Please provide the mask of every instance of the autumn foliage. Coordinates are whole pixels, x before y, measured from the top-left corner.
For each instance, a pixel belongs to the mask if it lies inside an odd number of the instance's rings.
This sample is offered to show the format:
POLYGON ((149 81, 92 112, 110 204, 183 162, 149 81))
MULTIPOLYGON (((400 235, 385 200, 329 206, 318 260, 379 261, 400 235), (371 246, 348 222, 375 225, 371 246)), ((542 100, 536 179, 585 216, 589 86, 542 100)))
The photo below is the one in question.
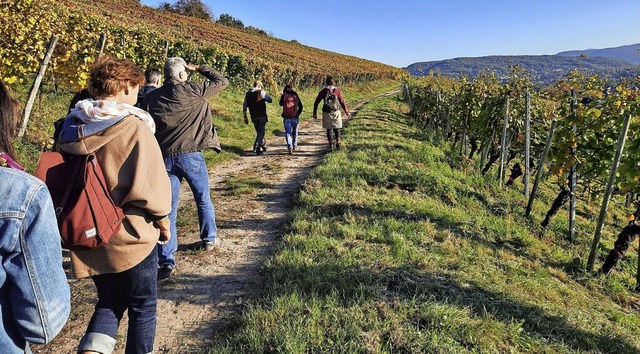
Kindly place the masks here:
POLYGON ((99 52, 98 43, 102 33, 106 34, 105 53, 132 60, 142 67, 161 67, 167 56, 183 56, 188 62, 210 64, 230 78, 232 84, 244 84, 258 78, 268 85, 276 87, 286 82, 299 86, 311 86, 319 84, 328 73, 343 83, 364 82, 381 78, 399 78, 405 75, 404 71, 384 64, 313 48, 298 43, 264 36, 202 20, 162 11, 141 5, 135 0, 94 0, 89 3, 79 0, 9 0, 0 5, 0 67, 0 77, 8 83, 31 81, 46 50, 50 37, 55 34, 60 37, 48 75, 59 84, 77 88, 84 86, 88 70, 99 52))

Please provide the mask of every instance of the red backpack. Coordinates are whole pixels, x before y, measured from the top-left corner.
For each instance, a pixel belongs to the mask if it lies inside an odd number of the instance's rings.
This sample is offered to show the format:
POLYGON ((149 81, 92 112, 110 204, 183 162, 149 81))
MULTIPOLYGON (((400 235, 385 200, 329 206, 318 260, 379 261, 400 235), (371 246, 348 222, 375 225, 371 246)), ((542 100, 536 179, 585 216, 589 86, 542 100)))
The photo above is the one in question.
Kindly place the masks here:
POLYGON ((40 179, 47 185, 52 198, 62 242, 62 247, 69 250, 89 250, 106 244, 115 233, 120 229, 124 215, 123 210, 115 204, 111 197, 101 168, 94 153, 80 156, 57 152, 46 152, 41 155, 35 174, 40 179))
POLYGON ((298 118, 298 98, 295 94, 285 93, 283 95, 283 112, 282 114, 283 118, 298 118))

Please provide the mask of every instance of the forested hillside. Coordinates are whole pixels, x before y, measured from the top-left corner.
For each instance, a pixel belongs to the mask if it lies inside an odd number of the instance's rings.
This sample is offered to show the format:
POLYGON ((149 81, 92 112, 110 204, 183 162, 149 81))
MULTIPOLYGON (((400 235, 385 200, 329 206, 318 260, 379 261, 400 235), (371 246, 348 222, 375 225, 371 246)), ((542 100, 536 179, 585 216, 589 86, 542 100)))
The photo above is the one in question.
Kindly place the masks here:
POLYGON ((268 86, 291 82, 299 86, 310 86, 319 83, 325 75, 331 74, 344 83, 354 83, 384 78, 398 78, 405 74, 402 70, 376 62, 317 49, 302 45, 294 41, 286 41, 217 24, 212 22, 160 11, 140 4, 133 0, 95 0, 88 7, 86 1, 74 0, 10 0, 0 5, 0 31, 4 34, 0 40, 0 75, 6 82, 27 81, 34 75, 45 52, 50 38, 54 34, 60 36, 49 74, 59 84, 68 84, 76 88, 84 84, 87 70, 99 52, 101 33, 106 37, 104 52, 132 60, 142 67, 160 66, 167 56, 182 56, 189 61, 200 63, 209 63, 225 73, 235 84, 244 83, 260 77, 268 86))
POLYGON ((625 61, 634 65, 640 65, 640 43, 610 48, 564 51, 557 54, 559 56, 579 56, 585 54, 591 57, 600 57, 611 58, 625 61))
POLYGON ((604 78, 616 81, 623 77, 633 77, 638 74, 639 67, 622 61, 609 58, 581 56, 572 57, 551 55, 535 56, 494 56, 457 58, 439 61, 421 62, 409 65, 408 69, 413 76, 437 75, 458 78, 464 77, 475 78, 481 73, 494 72, 501 78, 508 78, 510 67, 517 65, 523 67, 525 71, 531 74, 531 78, 534 83, 541 86, 548 86, 560 80, 573 70, 577 69, 588 75, 597 74, 604 78))

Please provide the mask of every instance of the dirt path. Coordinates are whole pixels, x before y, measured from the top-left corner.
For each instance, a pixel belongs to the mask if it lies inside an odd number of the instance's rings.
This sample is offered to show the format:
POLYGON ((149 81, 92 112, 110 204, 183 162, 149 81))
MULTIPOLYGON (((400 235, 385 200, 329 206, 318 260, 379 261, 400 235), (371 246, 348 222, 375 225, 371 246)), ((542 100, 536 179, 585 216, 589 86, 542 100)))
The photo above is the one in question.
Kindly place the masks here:
MULTIPOLYGON (((219 237, 223 240, 221 249, 213 252, 198 251, 193 249, 199 242, 197 227, 197 216, 193 216, 195 207, 189 188, 183 182, 178 219, 189 209, 195 225, 182 227, 183 232, 179 236, 179 248, 176 256, 177 270, 172 277, 159 283, 158 300, 158 317, 155 347, 155 353, 185 353, 196 352, 206 347, 215 334, 233 314, 239 313, 246 297, 260 287, 262 283, 260 268, 271 254, 276 236, 280 234, 292 201, 309 172, 329 150, 326 141, 325 131, 321 126, 321 120, 306 120, 300 124, 298 149, 291 155, 287 154, 281 119, 273 119, 266 127, 271 130, 279 129, 279 136, 268 141, 268 150, 264 155, 256 156, 248 151, 238 158, 216 166, 209 172, 219 237), (255 181, 250 195, 236 195, 229 183, 234 178, 255 181)), ((72 314, 61 334, 49 345, 32 347, 35 354, 49 354, 74 353, 92 313, 95 299, 95 289, 90 279, 71 280, 72 294, 72 314)), ((123 353, 126 334, 126 314, 120 327, 115 353, 123 353)), ((354 118, 362 104, 352 109, 354 118)))

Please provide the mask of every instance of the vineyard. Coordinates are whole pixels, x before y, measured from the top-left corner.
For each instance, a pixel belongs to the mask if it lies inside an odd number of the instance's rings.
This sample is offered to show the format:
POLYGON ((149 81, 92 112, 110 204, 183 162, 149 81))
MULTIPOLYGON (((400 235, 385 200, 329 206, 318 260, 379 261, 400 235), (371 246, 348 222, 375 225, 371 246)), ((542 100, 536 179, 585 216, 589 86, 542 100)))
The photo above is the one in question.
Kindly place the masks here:
MULTIPOLYGON (((521 175, 524 180, 524 194, 531 199, 527 214, 536 195, 531 195, 530 180, 535 169, 539 170, 538 178, 546 178, 556 183, 559 191, 540 226, 542 238, 551 218, 570 200, 569 241, 575 241, 575 205, 581 201, 589 203, 603 201, 600 218, 604 221, 610 195, 617 206, 628 212, 630 225, 634 223, 640 209, 638 197, 640 177, 640 160, 637 155, 640 143, 640 95, 637 82, 622 82, 615 86, 610 86, 598 76, 586 77, 577 70, 570 73, 565 80, 545 89, 535 89, 530 77, 521 67, 513 66, 508 83, 500 84, 496 76, 489 73, 470 80, 457 81, 444 78, 430 77, 405 84, 404 98, 410 105, 416 123, 436 134, 439 140, 451 142, 453 149, 471 163, 476 163, 483 175, 497 169, 500 182, 510 185, 521 175), (509 165, 511 174, 507 176, 509 165)), ((594 258, 599 248, 599 232, 603 226, 601 222, 597 227, 587 268, 593 269, 594 258)), ((619 230, 626 225, 617 225, 619 230)))
POLYGON ((268 86, 276 88, 284 83, 292 83, 296 86, 307 87, 319 84, 328 73, 343 83, 360 83, 382 78, 399 78, 405 75, 402 70, 383 64, 305 46, 293 41, 287 41, 252 33, 206 21, 161 11, 146 7, 133 0, 99 0, 91 2, 91 6, 80 0, 10 0, 0 5, 0 30, 4 34, 0 40, 0 77, 8 83, 28 82, 36 71, 53 35, 60 36, 48 75, 57 84, 77 89, 85 84, 88 69, 101 51, 118 57, 130 59, 142 67, 161 67, 166 56, 182 56, 189 62, 210 64, 225 74, 233 84, 241 85, 260 77, 268 86))

